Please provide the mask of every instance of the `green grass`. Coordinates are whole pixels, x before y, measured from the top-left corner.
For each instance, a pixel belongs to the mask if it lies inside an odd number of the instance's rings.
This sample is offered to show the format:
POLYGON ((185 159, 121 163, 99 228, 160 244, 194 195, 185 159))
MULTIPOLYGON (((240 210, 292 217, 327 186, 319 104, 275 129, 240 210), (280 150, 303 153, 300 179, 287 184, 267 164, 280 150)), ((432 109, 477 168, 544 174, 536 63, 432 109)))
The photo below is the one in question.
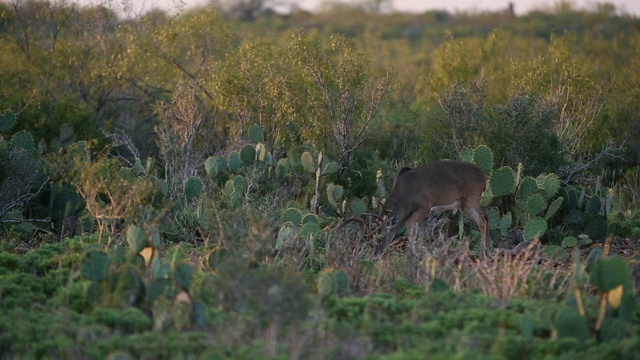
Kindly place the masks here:
MULTIPOLYGON (((592 330, 598 313, 598 297, 585 294, 586 321, 590 330, 587 339, 558 335, 556 320, 558 312, 576 302, 552 297, 546 299, 521 295, 507 301, 500 301, 473 288, 457 291, 441 279, 427 284, 413 283, 401 277, 379 289, 319 299, 314 284, 306 283, 301 272, 270 263, 249 266, 242 257, 228 257, 215 271, 198 267, 189 291, 195 314, 187 318, 188 329, 179 326, 179 303, 169 298, 163 310, 142 300, 130 306, 121 302, 93 304, 86 298, 91 282, 79 275, 83 252, 76 239, 66 239, 60 242, 36 245, 20 255, 6 246, 0 257, 0 358, 105 358, 126 355, 130 358, 160 359, 165 358, 187 359, 254 358, 285 359, 293 357, 309 358, 436 359, 516 359, 637 358, 640 348, 637 315, 629 321, 613 321, 613 335, 600 340, 592 330), (174 319, 160 327, 161 317, 174 319)), ((198 248, 187 248, 186 259, 199 257, 198 248)), ((613 319, 623 319, 611 308, 606 317, 613 319)))

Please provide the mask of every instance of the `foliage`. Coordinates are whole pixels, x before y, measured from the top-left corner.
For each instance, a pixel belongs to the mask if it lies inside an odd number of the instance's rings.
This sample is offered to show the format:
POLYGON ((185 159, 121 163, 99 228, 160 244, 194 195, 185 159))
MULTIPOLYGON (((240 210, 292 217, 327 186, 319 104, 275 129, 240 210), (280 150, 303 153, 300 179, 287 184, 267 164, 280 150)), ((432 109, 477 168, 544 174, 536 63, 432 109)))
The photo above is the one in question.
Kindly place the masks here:
POLYGON ((275 2, 258 0, 259 10, 237 17, 207 7, 168 14, 158 10, 122 17, 118 9, 34 0, 0 3, 0 272, 0 352, 4 357, 53 358, 348 358, 406 357, 461 358, 633 358, 639 351, 635 286, 628 261, 613 254, 612 235, 637 238, 637 117, 640 94, 638 86, 638 20, 604 4, 585 12, 563 3, 551 11, 538 11, 516 17, 510 12, 400 14, 385 1, 365 1, 352 6, 328 3, 315 13, 297 10, 284 17, 265 8, 275 2), (476 257, 473 230, 457 244, 437 216, 419 223, 416 248, 406 252, 402 236, 381 259, 371 256, 379 235, 372 231, 398 168, 423 164, 436 158, 455 158, 477 163, 489 178, 482 202, 493 240, 528 240, 513 249, 497 249, 489 262, 476 257))
POLYGON ((366 141, 368 128, 384 98, 392 88, 394 82, 391 71, 388 67, 376 69, 359 53, 355 43, 346 37, 337 35, 332 36, 330 45, 324 45, 321 40, 299 31, 293 37, 289 47, 290 55, 296 65, 301 67, 308 99, 302 108, 296 108, 296 115, 303 120, 301 132, 305 139, 319 146, 328 147, 336 154, 342 171, 351 165, 354 151, 366 141))
MULTIPOLYGON (((6 140, 4 136, 0 133, 0 223, 14 223, 19 224, 24 222, 28 203, 35 198, 46 184, 46 177, 44 173, 45 162, 36 151, 32 136, 24 130, 13 135, 10 141, 6 140)), ((5 132, 9 131, 16 123, 16 115, 10 111, 5 111, 0 117, 0 131, 5 132)), ((25 221, 47 221, 44 219, 28 219, 25 221)))

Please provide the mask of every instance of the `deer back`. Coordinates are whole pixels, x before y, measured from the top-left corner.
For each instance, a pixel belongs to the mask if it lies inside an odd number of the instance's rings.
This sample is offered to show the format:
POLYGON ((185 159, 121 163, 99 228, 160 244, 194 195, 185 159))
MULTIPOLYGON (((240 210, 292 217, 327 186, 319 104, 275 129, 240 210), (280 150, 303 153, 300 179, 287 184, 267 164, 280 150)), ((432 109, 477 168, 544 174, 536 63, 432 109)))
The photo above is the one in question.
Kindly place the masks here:
POLYGON ((413 169, 403 168, 396 177, 391 191, 385 204, 385 209, 392 212, 409 214, 417 209, 430 209, 434 207, 448 205, 471 198, 479 199, 486 187, 486 178, 482 169, 473 164, 459 161, 436 161, 413 169))

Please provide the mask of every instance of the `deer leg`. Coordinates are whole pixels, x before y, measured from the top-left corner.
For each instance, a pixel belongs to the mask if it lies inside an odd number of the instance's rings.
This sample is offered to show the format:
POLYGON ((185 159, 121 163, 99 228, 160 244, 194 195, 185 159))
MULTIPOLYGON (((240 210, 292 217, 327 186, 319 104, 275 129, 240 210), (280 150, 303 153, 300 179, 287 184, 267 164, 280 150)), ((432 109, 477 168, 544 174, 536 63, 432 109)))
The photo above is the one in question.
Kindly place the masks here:
POLYGON ((418 210, 414 212, 406 222, 409 236, 408 238, 409 244, 409 248, 412 255, 416 255, 416 245, 418 234, 418 222, 422 219, 428 217, 431 211, 429 208, 425 210, 418 210))
POLYGON ((463 209, 464 213, 471 218, 476 222, 481 233, 481 253, 483 258, 489 257, 490 253, 490 248, 488 236, 488 219, 484 213, 478 208, 474 207, 468 207, 464 206, 463 209))

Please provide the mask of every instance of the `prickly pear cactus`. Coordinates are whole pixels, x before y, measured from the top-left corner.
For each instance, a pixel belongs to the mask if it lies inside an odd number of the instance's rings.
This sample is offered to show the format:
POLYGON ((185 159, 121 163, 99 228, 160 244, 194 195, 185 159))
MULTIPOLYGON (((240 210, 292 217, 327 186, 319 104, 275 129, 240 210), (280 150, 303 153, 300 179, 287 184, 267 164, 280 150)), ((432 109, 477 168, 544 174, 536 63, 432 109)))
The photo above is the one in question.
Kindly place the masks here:
POLYGON ((84 277, 89 280, 96 281, 101 281, 106 280, 109 274, 109 269, 111 264, 111 260, 105 252, 97 250, 93 250, 86 253, 82 261, 81 266, 81 272, 84 277))
POLYGON ((275 245, 276 250, 279 250, 286 246, 293 244, 298 235, 298 233, 293 227, 290 223, 285 223, 279 230, 276 239, 276 247, 275 245))
POLYGON ((504 214, 500 220, 499 226, 500 234, 504 236, 507 235, 508 231, 511 227, 513 223, 513 219, 512 214, 511 212, 508 212, 504 214))
POLYGON ((544 191, 545 197, 547 201, 551 199, 557 195, 561 184, 560 180, 556 174, 540 174, 536 179, 538 187, 544 191))
POLYGON ((339 185, 332 183, 327 184, 327 196, 329 202, 336 211, 340 211, 340 208, 344 193, 344 189, 339 185))
POLYGON ((234 151, 229 154, 228 163, 229 168, 234 174, 238 174, 240 171, 242 167, 243 162, 240 156, 237 152, 234 151))
POLYGON ((518 185, 517 198, 523 200, 527 199, 532 195, 539 192, 540 190, 537 183, 535 179, 531 177, 524 177, 518 185))
POLYGON ((547 228, 547 223, 545 219, 540 217, 534 217, 529 219, 525 225, 524 230, 524 234, 525 240, 529 241, 541 237, 546 232, 547 228))
POLYGON ((590 274, 590 279, 593 286, 595 286, 598 291, 603 292, 611 291, 621 285, 624 285, 630 278, 630 271, 625 261, 618 257, 609 257, 597 261, 590 274))
POLYGON ((35 143, 32 136, 26 131, 23 130, 13 135, 11 142, 12 146, 23 149, 30 153, 35 153, 36 151, 35 143))
POLYGON ((255 143, 259 143, 264 141, 264 130, 261 126, 257 125, 253 125, 249 130, 249 136, 251 140, 255 143))
POLYGON ((530 217, 539 215, 543 212, 547 205, 546 200, 539 194, 537 193, 532 195, 527 199, 526 208, 527 212, 530 217))
POLYGON ((236 207, 244 196, 246 188, 246 183, 243 177, 239 175, 237 175, 230 179, 226 182, 223 190, 223 194, 227 202, 232 208, 236 207))
POLYGON ((175 267, 174 272, 174 279, 178 288, 184 290, 188 291, 190 289, 191 285, 195 272, 195 268, 191 264, 184 262, 182 262, 175 267))
POLYGON ((283 218, 282 216, 283 223, 289 223, 295 226, 297 226, 301 224, 302 220, 302 216, 299 210, 294 208, 287 208, 283 213, 283 218))
POLYGON ((174 294, 172 279, 156 277, 157 278, 153 279, 147 288, 147 301, 152 304, 158 299, 164 297, 171 298, 174 294))
POLYGON ((473 157, 473 162, 481 168, 486 173, 484 174, 489 174, 493 168, 493 159, 494 161, 493 153, 490 148, 484 145, 480 145, 474 150, 473 157))
POLYGON ((199 196, 202 191, 203 188, 203 184, 201 179, 197 177, 189 177, 185 185, 185 195, 187 199, 191 199, 195 197, 199 196))
POLYGON ((15 125, 16 121, 16 117, 14 113, 8 110, 1 114, 0 115, 0 132, 5 132, 9 130, 15 125))
POLYGON ((363 215, 367 210, 367 205, 368 201, 361 199, 356 198, 356 199, 351 200, 349 206, 352 211, 353 211, 353 215, 358 217, 362 217, 363 215))
POLYGON ((493 173, 491 177, 489 182, 493 196, 498 197, 509 195, 514 193, 516 184, 515 177, 513 170, 509 167, 506 166, 499 169, 493 173))
POLYGON ((329 175, 333 175, 337 173, 340 169, 340 167, 338 163, 334 161, 326 161, 324 165, 323 166, 321 173, 322 176, 329 175))
POLYGON ((205 162, 205 170, 208 176, 213 179, 217 178, 224 173, 227 168, 227 164, 226 160, 222 157, 214 156, 210 156, 205 162))
POLYGON ((544 217, 547 221, 551 219, 556 213, 560 208, 562 204, 564 199, 560 197, 556 199, 548 206, 544 217))
POLYGON ((240 156, 240 157, 242 161, 245 165, 251 165, 255 162, 256 158, 256 149, 254 146, 250 145, 246 145, 241 149, 240 156))
POLYGON ((498 230, 499 228, 501 217, 502 219, 499 209, 495 207, 490 207, 486 213, 489 220, 489 229, 492 230, 498 230))
POLYGON ((313 156, 309 151, 305 151, 301 156, 301 160, 304 170, 311 173, 316 173, 317 169, 317 163, 313 156))
POLYGON ((308 222, 303 225, 301 230, 300 231, 300 236, 301 236, 305 239, 311 240, 315 240, 319 239, 321 234, 321 230, 319 224, 316 222, 308 222))
POLYGON ((290 167, 289 160, 286 158, 282 158, 278 160, 275 170, 275 174, 276 178, 281 179, 285 178, 290 172, 290 167))
POLYGON ((319 224, 319 220, 318 216, 312 213, 307 213, 309 214, 305 214, 302 218, 301 224, 304 225, 311 222, 314 223, 319 224))
POLYGON ((132 224, 128 226, 126 233, 126 239, 131 249, 134 253, 138 253, 145 248, 149 246, 148 236, 144 229, 132 224))
POLYGON ((461 161, 468 162, 473 162, 474 152, 470 147, 465 147, 465 148, 461 154, 460 153, 460 157, 461 161))

